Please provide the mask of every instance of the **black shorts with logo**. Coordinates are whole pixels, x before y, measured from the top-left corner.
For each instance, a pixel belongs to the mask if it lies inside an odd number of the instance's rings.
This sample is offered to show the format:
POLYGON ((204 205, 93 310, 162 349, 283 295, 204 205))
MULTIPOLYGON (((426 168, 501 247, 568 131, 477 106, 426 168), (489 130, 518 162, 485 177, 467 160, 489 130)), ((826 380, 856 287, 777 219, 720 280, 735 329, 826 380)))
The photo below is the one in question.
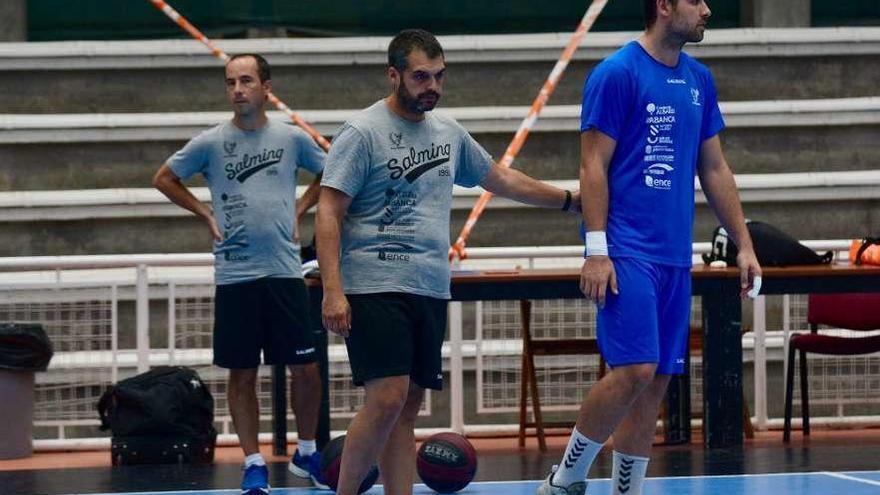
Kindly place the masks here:
POLYGON ((317 361, 316 357, 313 331, 310 324, 308 295, 303 280, 296 278, 273 278, 267 277, 241 283, 217 285, 215 293, 214 348, 214 364, 228 369, 249 369, 259 367, 261 350, 265 364, 305 364, 317 361))
POLYGON ((372 294, 355 294, 347 296, 352 312, 352 324, 350 334, 346 342, 354 383, 359 386, 372 379, 404 375, 409 375, 412 381, 422 388, 442 390, 442 366, 441 351, 447 324, 447 300, 405 293, 376 293, 372 294))

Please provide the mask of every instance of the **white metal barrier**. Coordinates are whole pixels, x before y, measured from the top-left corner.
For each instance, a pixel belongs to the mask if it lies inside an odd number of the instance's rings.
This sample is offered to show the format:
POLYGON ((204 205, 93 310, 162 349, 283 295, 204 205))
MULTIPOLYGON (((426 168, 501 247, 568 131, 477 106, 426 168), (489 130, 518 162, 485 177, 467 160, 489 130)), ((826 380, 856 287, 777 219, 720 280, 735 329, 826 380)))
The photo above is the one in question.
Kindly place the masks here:
MULTIPOLYGON (((225 408, 222 390, 226 379, 219 370, 210 368, 210 325, 213 315, 211 254, 170 254, 166 255, 136 255, 0 258, 0 320, 26 320, 43 322, 58 347, 46 379, 41 380, 40 400, 57 405, 54 417, 38 410, 35 425, 57 428, 56 440, 37 440, 36 448, 68 448, 101 446, 101 440, 69 438, 68 428, 98 424, 93 405, 103 388, 122 377, 161 364, 185 364, 197 367, 213 385, 219 408, 225 408), (150 345, 159 337, 149 333, 151 301, 167 301, 167 343, 150 345), (134 326, 134 341, 120 345, 120 325, 134 326), (52 383, 52 372, 78 384, 72 391, 52 383)), ((443 349, 445 367, 450 373, 450 428, 460 431, 516 431, 513 423, 465 424, 465 373, 475 372, 477 414, 510 413, 510 396, 502 397, 490 408, 484 400, 518 382, 518 361, 522 348, 518 336, 518 308, 515 304, 475 303, 466 312, 463 303, 450 304, 450 337, 443 349), (494 383, 489 372, 501 377, 494 383), (501 329, 492 334, 491 324, 501 329), (463 324, 473 318, 473 326, 463 324)), ((781 364, 788 332, 804 326, 792 305, 804 303, 793 297, 783 296, 783 328, 767 331, 767 302, 763 296, 754 303, 752 331, 743 338, 745 360, 754 363, 754 420, 758 429, 778 426, 782 420, 767 412, 768 363, 781 364)), ((471 248, 461 268, 576 267, 582 262, 582 246, 535 247, 471 248)), ((556 301, 535 309, 536 327, 567 332, 589 330, 590 306, 580 301, 556 301)), ((585 388, 595 375, 576 366, 592 366, 588 359, 563 359, 541 363, 543 379, 551 381, 576 376, 574 388, 585 388)), ((878 414, 845 415, 846 404, 859 402, 828 393, 823 396, 836 409, 816 422, 880 422, 878 414)), ((344 346, 331 340, 330 350, 331 374, 335 376, 334 395, 348 393, 344 346)), ((554 387, 562 382, 543 387, 548 396, 548 412, 576 409, 578 401, 569 389, 554 387)), ((803 242, 814 250, 847 251, 849 240, 803 242)), ((336 417, 347 417, 359 406, 353 394, 333 410, 336 417)), ((871 377, 880 374, 880 361, 875 356, 856 365, 871 377)), ((224 443, 232 442, 227 417, 220 417, 224 443)), ((264 411, 269 411, 269 388, 267 384, 259 391, 264 411)), ((694 243, 694 257, 711 249, 709 243, 694 243)), ((817 376, 827 376, 819 368, 835 365, 816 359, 817 376)), ((694 389, 694 403, 699 403, 699 389, 694 389)), ((695 361, 694 372, 699 373, 699 363, 695 361)), ((873 391, 871 381, 865 390, 873 391)))
MULTIPOLYGON (((0 222, 20 222, 161 217, 178 217, 191 215, 191 213, 173 204, 157 190, 149 188, 31 191, 0 191, 0 222)), ((742 203, 762 202, 857 201, 880 199, 880 170, 855 170, 849 171, 759 174, 739 174, 735 176, 742 203)), ((475 200, 483 191, 481 187, 468 188, 456 186, 453 191, 452 209, 457 210, 470 210, 475 200)), ((508 199, 498 198, 488 206, 493 209, 508 208, 533 208, 508 199)), ((550 180, 546 182, 557 187, 574 190, 579 187, 578 180, 550 180)), ((193 187, 191 192, 202 202, 210 202, 210 193, 207 187, 193 187)), ((701 204, 706 202, 699 182, 695 180, 696 202, 701 204)), ((306 188, 300 185, 297 189, 298 197, 306 188)))

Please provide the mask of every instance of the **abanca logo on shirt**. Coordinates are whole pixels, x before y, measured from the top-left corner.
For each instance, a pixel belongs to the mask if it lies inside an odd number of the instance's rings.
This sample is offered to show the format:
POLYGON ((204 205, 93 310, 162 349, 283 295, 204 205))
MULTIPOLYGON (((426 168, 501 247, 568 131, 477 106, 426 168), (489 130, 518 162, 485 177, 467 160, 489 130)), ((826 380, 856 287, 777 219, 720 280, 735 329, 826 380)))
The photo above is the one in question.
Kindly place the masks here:
POLYGON ((260 153, 252 156, 244 154, 241 160, 237 162, 230 162, 225 165, 226 176, 228 180, 236 179, 242 183, 256 173, 265 168, 280 162, 284 152, 283 148, 272 150, 265 149, 260 153))
POLYGON ((410 147, 409 153, 400 159, 396 158, 390 159, 387 164, 388 169, 391 170, 391 178, 396 180, 405 175, 406 180, 411 183, 418 179, 421 175, 438 166, 449 161, 451 156, 451 144, 446 144, 436 145, 433 142, 429 148, 417 152, 414 148, 410 147))

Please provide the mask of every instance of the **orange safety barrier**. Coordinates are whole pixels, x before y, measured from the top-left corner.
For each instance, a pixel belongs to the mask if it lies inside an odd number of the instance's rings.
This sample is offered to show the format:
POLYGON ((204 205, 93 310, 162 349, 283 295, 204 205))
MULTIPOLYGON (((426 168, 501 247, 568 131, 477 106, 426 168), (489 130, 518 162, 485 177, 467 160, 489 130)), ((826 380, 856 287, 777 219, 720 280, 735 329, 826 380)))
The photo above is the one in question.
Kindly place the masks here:
MULTIPOLYGON (((520 125, 498 165, 509 168, 524 144, 528 135, 550 96, 556 88, 557 84, 578 46, 606 5, 609 0, 593 0, 577 29, 573 34, 559 59, 533 102, 528 114, 520 125)), ((480 197, 473 208, 458 238, 449 251, 449 257, 450 263, 456 255, 461 260, 466 258, 465 244, 474 226, 492 197, 492 193, 486 191, 480 197)))
MULTIPOLYGON (((195 39, 201 42, 211 50, 214 56, 226 62, 230 57, 215 45, 201 32, 195 27, 184 17, 167 3, 163 0, 149 0, 157 9, 161 11, 195 39)), ((278 109, 283 112, 298 126, 306 132, 322 147, 326 150, 329 150, 330 144, 325 138, 293 111, 283 102, 270 92, 268 96, 269 101, 278 109)))

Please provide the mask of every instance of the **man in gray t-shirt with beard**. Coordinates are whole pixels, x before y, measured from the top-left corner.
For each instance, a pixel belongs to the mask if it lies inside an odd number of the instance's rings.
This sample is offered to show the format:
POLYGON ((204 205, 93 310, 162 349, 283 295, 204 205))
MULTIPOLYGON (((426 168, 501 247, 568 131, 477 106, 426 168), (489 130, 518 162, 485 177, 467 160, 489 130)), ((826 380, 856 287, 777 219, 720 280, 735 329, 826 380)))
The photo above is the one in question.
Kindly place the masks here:
POLYGON ((349 426, 336 493, 340 495, 355 495, 364 476, 378 458, 386 493, 405 494, 412 491, 415 462, 414 423, 426 388, 442 389, 441 348, 446 327, 446 310, 450 292, 450 272, 447 258, 453 184, 469 187, 478 185, 494 193, 537 206, 579 212, 579 196, 535 180, 517 171, 495 165, 487 152, 454 119, 430 113, 440 99, 445 68, 442 48, 432 34, 421 30, 406 30, 397 35, 389 44, 387 74, 393 92, 352 118, 338 131, 326 161, 316 223, 318 254, 324 288, 322 319, 326 328, 345 337, 354 383, 365 386, 366 401, 349 426))
POLYGON ((380 100, 343 125, 334 140, 331 155, 333 165, 322 179, 322 186, 341 192, 352 199, 342 223, 341 269, 345 294, 367 294, 387 292, 405 292, 444 300, 450 298, 450 275, 447 254, 449 246, 449 222, 453 184, 470 187, 480 184, 492 168, 493 162, 487 152, 453 119, 437 114, 426 115, 423 121, 411 122, 396 114, 384 100, 380 100))

